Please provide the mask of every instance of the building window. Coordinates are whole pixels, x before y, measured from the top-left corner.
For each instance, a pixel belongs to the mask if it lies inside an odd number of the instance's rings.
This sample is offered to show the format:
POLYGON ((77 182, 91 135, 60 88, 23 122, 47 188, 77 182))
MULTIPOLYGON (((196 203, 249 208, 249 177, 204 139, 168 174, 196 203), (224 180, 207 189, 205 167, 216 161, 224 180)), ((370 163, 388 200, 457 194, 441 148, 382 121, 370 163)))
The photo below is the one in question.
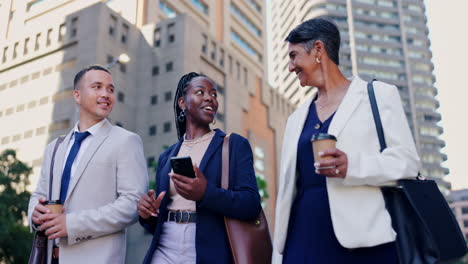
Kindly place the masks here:
POLYGON ((172 100, 172 92, 168 91, 170 92, 166 92, 164 98, 165 96, 165 102, 168 102, 172 100))
POLYGON ((159 6, 161 10, 168 18, 172 18, 176 16, 176 12, 170 7, 169 7, 165 1, 160 0, 159 2, 159 6))
POLYGON ((211 58, 212 60, 216 60, 216 56, 217 46, 215 42, 212 42, 212 47, 211 58))
POLYGON ((245 85, 248 85, 248 77, 247 68, 244 67, 244 79, 245 85))
POLYGON ((467 228, 468 228, 468 220, 464 220, 464 227, 467 228))
POLYGON ((71 26, 71 36, 72 38, 76 36, 77 34, 77 27, 78 17, 74 17, 73 19, 72 17, 71 26))
POLYGON ((203 40, 202 47, 202 53, 206 54, 207 52, 208 39, 206 35, 204 33, 202 36, 203 40))
POLYGON ((127 71, 126 68, 126 64, 122 63, 119 63, 120 67, 120 71, 123 73, 125 73, 127 71))
POLYGON ((224 87, 218 84, 217 85, 217 90, 218 94, 219 94, 223 95, 224 93, 224 87))
POLYGON ((150 125, 149 131, 149 135, 151 136, 155 136, 157 131, 156 126, 157 125, 152 125, 151 127, 150 125))
POLYGON ((1 141, 1 144, 8 144, 10 141, 10 137, 3 137, 1 141))
POLYGON ((209 9, 208 5, 200 0, 192 0, 192 2, 195 6, 196 7, 202 12, 205 14, 208 14, 209 9))
POLYGON ((229 64, 229 73, 232 74, 233 64, 233 60, 231 55, 228 56, 229 64))
POLYGON ((152 75, 155 76, 159 74, 159 66, 153 66, 152 71, 152 75))
POLYGON ((255 169, 259 171, 264 171, 264 163, 263 159, 255 159, 254 166, 255 169))
POLYGON ((47 47, 50 46, 51 42, 51 38, 53 29, 48 29, 46 39, 46 45, 47 47))
POLYGON ((222 49, 220 49, 220 58, 219 62, 220 66, 222 66, 223 68, 224 64, 224 50, 222 49))
POLYGON ((171 122, 165 122, 163 128, 164 133, 167 133, 171 131, 171 122))
POLYGON ((4 47, 2 61, 2 63, 5 63, 7 59, 7 57, 8 47, 4 47))
POLYGON ((261 7, 253 0, 247 0, 247 1, 249 4, 251 6, 256 10, 259 12, 261 12, 261 7))
POLYGON ((17 56, 17 51, 19 44, 17 41, 14 45, 13 50, 13 58, 14 60, 17 56))
POLYGON ((116 122, 116 126, 123 127, 123 124, 120 122, 116 122))
POLYGON ((238 62, 236 63, 237 69, 237 80, 240 80, 240 74, 241 70, 240 67, 240 63, 238 62))
POLYGON ((167 27, 168 31, 168 39, 169 43, 173 43, 175 41, 175 37, 174 28, 175 24, 173 23, 169 23, 167 27))
POLYGON ((261 30, 253 24, 253 22, 246 17, 235 5, 231 3, 230 9, 247 27, 250 30, 256 35, 259 36, 261 36, 261 30))
POLYGON ((231 37, 234 41, 237 44, 244 50, 249 54, 256 57, 261 61, 261 56, 243 39, 236 33, 232 31, 231 32, 231 37))
POLYGON ((129 26, 125 24, 122 24, 123 28, 123 32, 121 38, 121 42, 125 44, 126 42, 127 44, 127 38, 129 31, 129 26))
POLYGON ((161 43, 160 36, 161 38, 160 29, 161 28, 156 28, 154 31, 154 47, 159 47, 161 43))
POLYGON ((468 214, 468 207, 463 207, 462 210, 462 214, 468 214))
POLYGON ((170 72, 173 71, 173 62, 168 62, 166 65, 166 72, 170 72))
POLYGON ((223 113, 217 112, 216 115, 216 119, 222 122, 224 122, 225 118, 223 113))
POLYGON ((153 95, 153 97, 152 95, 150 99, 151 105, 156 105, 158 102, 158 96, 157 95, 153 95))
POLYGON ((66 34, 66 26, 65 24, 61 24, 59 27, 58 41, 63 41, 64 37, 66 34))
POLYGON ((109 55, 107 55, 107 64, 109 64, 113 62, 114 58, 113 56, 109 55))
POLYGON ((38 33, 36 36, 35 45, 35 51, 36 51, 40 48, 41 34, 42 33, 38 33))
POLYGON ((118 92, 117 96, 118 102, 124 103, 125 97, 124 93, 122 92, 118 92))
POLYGON ((23 51, 23 55, 27 55, 28 54, 29 46, 29 40, 31 39, 27 38, 26 37, 24 44, 23 51))
POLYGON ((111 19, 109 27, 109 35, 114 36, 115 34, 115 30, 117 26, 117 18, 115 16, 111 15, 111 19))

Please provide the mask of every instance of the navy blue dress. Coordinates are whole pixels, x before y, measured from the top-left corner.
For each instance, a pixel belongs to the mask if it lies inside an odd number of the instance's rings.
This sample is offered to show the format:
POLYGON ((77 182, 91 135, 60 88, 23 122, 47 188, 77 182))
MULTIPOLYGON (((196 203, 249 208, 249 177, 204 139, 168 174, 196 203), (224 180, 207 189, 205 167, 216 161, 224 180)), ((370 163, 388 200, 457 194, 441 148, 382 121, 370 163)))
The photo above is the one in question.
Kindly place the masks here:
POLYGON ((395 243, 390 243, 368 248, 361 248, 350 250, 341 246, 334 233, 331 218, 325 176, 315 173, 314 160, 310 138, 314 133, 327 133, 329 126, 334 114, 322 123, 318 118, 314 101, 310 107, 306 122, 298 142, 297 163, 298 178, 296 183, 298 191, 293 204, 289 221, 288 232, 283 259, 283 263, 309 263, 326 264, 331 263, 388 264, 394 264, 398 263, 395 243))

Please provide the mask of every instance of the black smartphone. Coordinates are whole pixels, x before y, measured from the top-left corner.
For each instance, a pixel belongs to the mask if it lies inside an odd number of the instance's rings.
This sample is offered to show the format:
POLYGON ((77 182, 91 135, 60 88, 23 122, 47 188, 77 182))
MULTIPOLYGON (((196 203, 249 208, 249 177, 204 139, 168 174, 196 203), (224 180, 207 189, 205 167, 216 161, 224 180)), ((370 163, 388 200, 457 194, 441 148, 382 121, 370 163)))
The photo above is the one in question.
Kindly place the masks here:
POLYGON ((171 166, 174 172, 175 173, 186 176, 191 178, 195 178, 195 172, 194 172, 191 158, 188 156, 184 157, 173 157, 170 159, 171 163, 171 166))

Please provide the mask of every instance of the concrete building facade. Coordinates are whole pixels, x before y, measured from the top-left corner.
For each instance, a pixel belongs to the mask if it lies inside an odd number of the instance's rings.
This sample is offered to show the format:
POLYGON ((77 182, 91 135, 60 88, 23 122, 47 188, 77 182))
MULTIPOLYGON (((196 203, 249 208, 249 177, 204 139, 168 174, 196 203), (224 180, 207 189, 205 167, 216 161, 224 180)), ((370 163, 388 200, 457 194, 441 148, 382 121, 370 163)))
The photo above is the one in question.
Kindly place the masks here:
POLYGON ((316 0, 312 1, 272 0, 273 77, 274 85, 282 95, 292 103, 298 105, 308 97, 314 87, 300 87, 295 74, 288 71, 288 57, 287 44, 284 40, 289 32, 303 21, 318 17, 328 17, 335 21, 341 32, 340 68, 347 77, 358 75, 365 80, 377 79, 398 86, 405 110, 422 162, 422 174, 439 182, 442 188, 449 188, 449 184, 441 180, 449 171, 441 165, 448 157, 440 151, 446 145, 439 137, 444 130, 437 124, 441 119, 441 115, 436 111, 440 104, 436 98, 437 89, 434 85, 433 65, 431 61, 431 54, 423 0, 316 0))
POLYGON ((447 199, 454 214, 462 231, 464 235, 466 240, 468 241, 468 189, 464 189, 462 190, 452 191, 448 197, 447 198, 447 199))
MULTIPOLYGON (((74 75, 82 68, 91 64, 109 64, 122 53, 128 54, 131 60, 127 65, 119 63, 110 69, 116 86, 116 103, 110 118, 114 123, 140 135, 143 139, 145 154, 148 160, 150 180, 154 179, 154 171, 151 167, 164 149, 177 141, 173 112, 173 97, 179 78, 184 74, 191 71, 201 72, 218 83, 220 107, 215 127, 247 137, 251 141, 256 175, 266 180, 269 198, 263 203, 272 228, 277 188, 276 180, 279 169, 280 152, 283 128, 287 117, 294 107, 275 90, 268 86, 265 76, 264 24, 265 8, 263 1, 251 0, 163 1, 123 1, 33 0, 28 1, 3 1, 0 5, 0 128, 0 151, 9 148, 15 149, 19 158, 33 167, 32 188, 36 185, 40 172, 43 152, 46 145, 57 136, 68 132, 77 121, 78 114, 72 95, 74 75)), ((128 243, 128 263, 140 262, 150 238, 137 224, 131 227, 128 243)))

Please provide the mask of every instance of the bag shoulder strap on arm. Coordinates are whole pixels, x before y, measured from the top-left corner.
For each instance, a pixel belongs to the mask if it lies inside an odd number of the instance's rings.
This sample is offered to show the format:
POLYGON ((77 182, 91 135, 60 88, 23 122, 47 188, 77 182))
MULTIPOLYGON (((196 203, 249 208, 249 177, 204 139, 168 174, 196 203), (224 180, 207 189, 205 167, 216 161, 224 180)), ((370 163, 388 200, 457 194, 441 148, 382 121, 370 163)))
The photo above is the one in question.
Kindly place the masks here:
POLYGON ((222 173, 221 186, 224 190, 229 188, 229 143, 230 135, 232 134, 227 134, 224 139, 223 143, 222 152, 222 173))
POLYGON ((384 134, 377 103, 374 90, 373 83, 376 80, 374 79, 370 81, 369 81, 367 86, 370 103, 374 119, 374 121, 376 128, 379 140, 380 146, 380 152, 384 152, 382 151, 387 148, 384 134))
POLYGON ((58 137, 55 145, 54 148, 51 160, 50 171, 49 190, 49 194, 48 199, 50 200, 52 196, 52 192, 53 176, 53 172, 55 157, 57 150, 59 146, 63 141, 66 138, 63 135, 58 137))

